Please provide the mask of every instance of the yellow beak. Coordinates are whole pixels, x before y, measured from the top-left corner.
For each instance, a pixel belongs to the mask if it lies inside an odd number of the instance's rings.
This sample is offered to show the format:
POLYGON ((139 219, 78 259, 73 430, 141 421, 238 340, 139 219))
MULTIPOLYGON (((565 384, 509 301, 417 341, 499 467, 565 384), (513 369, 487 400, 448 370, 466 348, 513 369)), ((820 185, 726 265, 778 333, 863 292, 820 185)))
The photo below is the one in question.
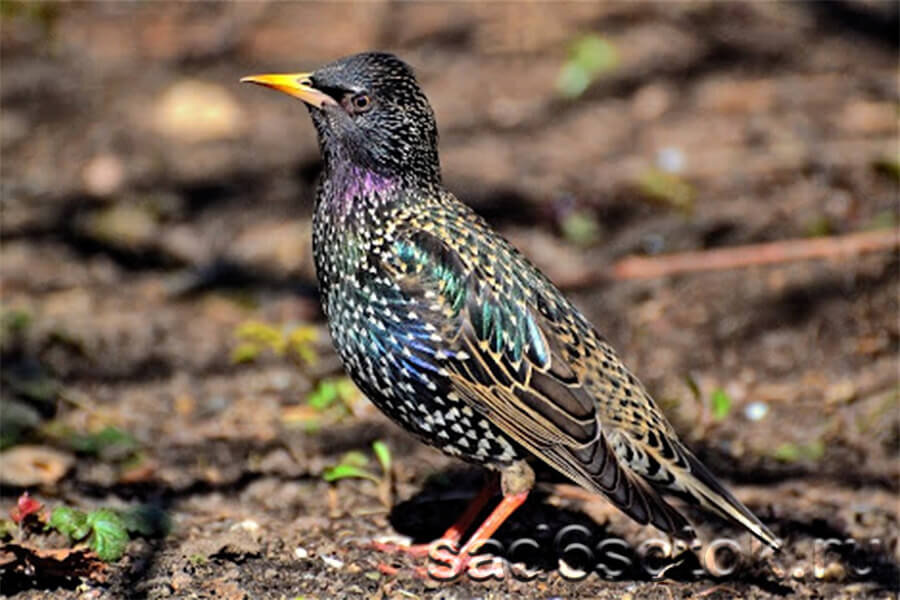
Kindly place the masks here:
POLYGON ((327 105, 337 105, 336 101, 330 96, 312 86, 311 73, 297 73, 293 74, 271 74, 247 76, 241 79, 241 83, 252 83, 272 88, 297 98, 308 104, 320 109, 327 105))

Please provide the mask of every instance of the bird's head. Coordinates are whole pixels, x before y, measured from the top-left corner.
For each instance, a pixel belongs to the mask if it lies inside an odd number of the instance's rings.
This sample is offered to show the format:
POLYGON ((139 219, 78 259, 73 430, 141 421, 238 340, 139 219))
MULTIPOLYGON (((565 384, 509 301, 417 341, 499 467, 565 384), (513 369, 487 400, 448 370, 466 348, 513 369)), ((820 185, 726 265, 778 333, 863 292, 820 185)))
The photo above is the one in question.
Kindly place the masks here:
POLYGON ((387 177, 411 177, 435 181, 441 180, 437 148, 438 134, 433 112, 410 67, 393 55, 385 53, 363 53, 340 59, 307 73, 246 76, 241 81, 270 87, 300 99, 308 105, 324 157, 332 168, 347 162, 387 177))

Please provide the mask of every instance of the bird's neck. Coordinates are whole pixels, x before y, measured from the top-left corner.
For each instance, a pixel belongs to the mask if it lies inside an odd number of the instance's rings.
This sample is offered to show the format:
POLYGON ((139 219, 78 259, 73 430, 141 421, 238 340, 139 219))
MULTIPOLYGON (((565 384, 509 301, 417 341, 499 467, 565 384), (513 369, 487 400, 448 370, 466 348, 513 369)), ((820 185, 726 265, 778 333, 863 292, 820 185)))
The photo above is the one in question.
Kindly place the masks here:
POLYGON ((354 215, 362 212, 367 213, 391 201, 401 184, 399 178, 388 176, 348 162, 329 163, 325 167, 322 194, 320 199, 321 207, 340 222, 345 222, 354 215))
POLYGON ((399 202, 407 201, 411 197, 418 197, 423 192, 440 185, 438 176, 438 184, 419 177, 413 172, 404 175, 386 173, 350 160, 334 160, 326 155, 322 184, 319 195, 317 211, 323 216, 341 226, 349 226, 355 223, 375 219, 399 202))

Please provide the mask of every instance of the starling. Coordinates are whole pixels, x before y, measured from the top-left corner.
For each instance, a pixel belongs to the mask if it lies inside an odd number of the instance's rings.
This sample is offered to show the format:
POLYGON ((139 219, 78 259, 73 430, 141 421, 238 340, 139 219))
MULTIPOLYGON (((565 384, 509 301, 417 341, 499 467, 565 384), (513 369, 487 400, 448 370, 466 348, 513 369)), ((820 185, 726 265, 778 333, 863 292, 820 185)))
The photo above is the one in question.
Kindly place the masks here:
MULTIPOLYGON (((459 551, 462 557, 485 541, 525 499, 535 480, 529 461, 540 460, 588 490, 601 493, 634 520, 680 537, 691 531, 687 520, 660 495, 673 494, 711 510, 740 525, 770 547, 778 549, 781 542, 703 466, 682 443, 640 381, 624 365, 614 349, 552 282, 484 221, 443 186, 438 153, 438 132, 432 108, 408 65, 389 53, 365 53, 346 57, 308 73, 248 76, 241 81, 268 86, 300 99, 308 106, 324 161, 313 217, 313 249, 323 308, 335 346, 350 377, 378 408, 422 441, 452 456, 498 471, 503 499, 459 551)), ((480 494, 444 538, 456 545, 491 495, 489 489, 480 494)))

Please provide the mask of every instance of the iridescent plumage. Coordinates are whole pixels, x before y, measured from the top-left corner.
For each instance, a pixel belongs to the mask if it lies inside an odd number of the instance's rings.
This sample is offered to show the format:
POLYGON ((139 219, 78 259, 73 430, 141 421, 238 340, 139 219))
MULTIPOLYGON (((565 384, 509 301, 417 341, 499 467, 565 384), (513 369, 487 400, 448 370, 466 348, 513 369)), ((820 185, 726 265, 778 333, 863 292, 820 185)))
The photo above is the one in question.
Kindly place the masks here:
POLYGON ((709 508, 738 523, 773 548, 779 540, 708 472, 678 438, 649 394, 607 342, 547 278, 484 221, 442 186, 437 151, 437 132, 432 112, 409 67, 391 55, 369 53, 346 58, 306 75, 305 83, 335 100, 310 107, 326 163, 314 213, 314 253, 324 306, 334 343, 350 376, 378 407, 417 437, 449 454, 502 472, 504 495, 526 494, 534 479, 526 460, 540 459, 584 487, 602 493, 633 518, 674 534, 684 534, 688 522, 659 495, 672 492, 709 508))

